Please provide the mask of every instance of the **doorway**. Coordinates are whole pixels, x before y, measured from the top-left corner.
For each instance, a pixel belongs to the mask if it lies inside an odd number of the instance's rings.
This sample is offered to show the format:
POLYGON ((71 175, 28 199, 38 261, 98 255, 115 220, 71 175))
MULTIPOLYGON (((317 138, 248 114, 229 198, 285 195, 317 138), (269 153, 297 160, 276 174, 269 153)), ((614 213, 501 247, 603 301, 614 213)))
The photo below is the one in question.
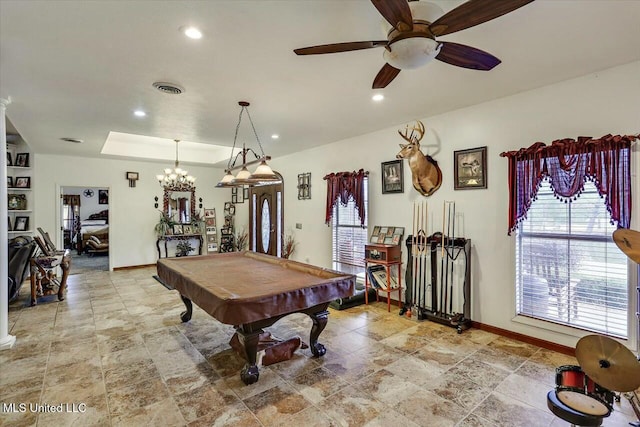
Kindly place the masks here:
POLYGON ((70 249, 72 257, 72 266, 70 274, 77 274, 92 271, 109 271, 109 252, 108 245, 110 232, 109 227, 109 189, 105 187, 92 187, 64 186, 60 188, 59 224, 60 236, 59 240, 65 249, 70 249))
POLYGON ((275 256, 281 256, 282 252, 283 228, 284 223, 283 214, 283 183, 281 175, 276 172, 282 183, 262 186, 250 187, 249 222, 250 247, 252 251, 263 253, 275 256))

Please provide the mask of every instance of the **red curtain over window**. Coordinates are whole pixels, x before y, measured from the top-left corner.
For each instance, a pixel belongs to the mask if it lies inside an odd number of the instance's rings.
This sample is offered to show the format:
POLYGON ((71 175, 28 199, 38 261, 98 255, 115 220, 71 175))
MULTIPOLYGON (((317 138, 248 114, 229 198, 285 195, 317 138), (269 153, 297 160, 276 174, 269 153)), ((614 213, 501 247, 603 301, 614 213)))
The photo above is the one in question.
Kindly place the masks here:
POLYGON ((631 200, 630 149, 632 142, 636 140, 637 136, 606 135, 598 139, 587 137, 580 137, 576 140, 564 139, 554 141, 548 146, 539 141, 528 148, 501 153, 500 157, 506 157, 509 163, 508 175, 509 195, 509 215, 508 234, 514 231, 520 221, 526 219, 528 210, 535 199, 542 180, 548 177, 555 195, 560 201, 570 202, 580 195, 587 180, 592 181, 605 201, 612 223, 622 228, 629 228, 631 213, 631 200))
POLYGON ((327 182, 327 188, 326 211, 325 220, 326 224, 330 224, 334 205, 339 202, 345 207, 351 197, 354 201, 362 226, 364 226, 366 220, 365 215, 364 202, 365 198, 364 189, 364 178, 368 176, 368 173, 361 169, 357 172, 340 172, 327 174, 324 178, 327 182))

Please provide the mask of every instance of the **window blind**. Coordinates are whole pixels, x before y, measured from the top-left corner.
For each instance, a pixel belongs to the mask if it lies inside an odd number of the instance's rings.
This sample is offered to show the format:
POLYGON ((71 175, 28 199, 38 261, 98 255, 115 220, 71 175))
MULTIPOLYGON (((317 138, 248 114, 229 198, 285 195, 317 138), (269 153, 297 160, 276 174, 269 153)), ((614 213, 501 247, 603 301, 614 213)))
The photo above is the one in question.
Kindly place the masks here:
POLYGON ((522 222, 516 232, 516 305, 518 314, 626 339, 628 332, 628 303, 627 258, 617 247, 611 237, 616 228, 612 223, 604 202, 591 182, 585 183, 585 191, 569 204, 557 200, 547 179, 542 185, 528 213, 527 219, 522 222))
MULTIPOLYGON (((346 206, 336 203, 333 208, 332 223, 333 244, 332 245, 332 258, 335 268, 340 269, 340 264, 361 267, 364 269, 364 248, 368 237, 367 227, 361 227, 354 200, 350 199, 346 206)), ((364 190, 365 196, 364 205, 366 218, 368 218, 368 179, 364 179, 364 190)))

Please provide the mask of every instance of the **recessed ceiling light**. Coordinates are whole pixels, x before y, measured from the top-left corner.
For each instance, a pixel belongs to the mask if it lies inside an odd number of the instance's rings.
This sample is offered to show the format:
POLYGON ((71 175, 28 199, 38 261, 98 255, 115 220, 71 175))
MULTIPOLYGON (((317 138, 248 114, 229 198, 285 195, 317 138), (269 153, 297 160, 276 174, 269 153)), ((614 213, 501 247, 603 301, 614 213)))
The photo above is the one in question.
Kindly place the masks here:
POLYGON ((273 139, 278 139, 279 137, 279 135, 277 134, 272 134, 271 137, 273 139))
POLYGON ((202 37, 202 33, 198 28, 191 26, 187 27, 184 27, 181 29, 184 34, 188 37, 192 39, 201 39, 202 37))
POLYGON ((85 141, 82 140, 73 138, 63 137, 64 138, 60 138, 60 140, 67 142, 77 143, 81 143, 85 141))
POLYGON ((138 117, 145 117, 147 113, 142 110, 136 110, 135 112, 134 110, 134 115, 138 117))
POLYGON ((378 102, 382 101, 384 99, 384 95, 383 95, 379 93, 372 96, 372 100, 378 102))

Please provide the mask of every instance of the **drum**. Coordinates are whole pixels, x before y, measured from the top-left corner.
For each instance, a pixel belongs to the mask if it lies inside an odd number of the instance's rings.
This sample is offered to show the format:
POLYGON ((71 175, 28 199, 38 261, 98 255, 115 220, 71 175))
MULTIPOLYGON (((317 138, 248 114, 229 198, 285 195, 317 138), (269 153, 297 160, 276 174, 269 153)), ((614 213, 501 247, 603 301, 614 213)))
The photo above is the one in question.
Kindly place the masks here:
POLYGON ((591 416, 600 417, 606 417, 610 415, 614 397, 614 393, 598 385, 585 374, 579 366, 569 365, 561 366, 556 369, 556 391, 557 399, 566 406, 574 410, 591 416))

